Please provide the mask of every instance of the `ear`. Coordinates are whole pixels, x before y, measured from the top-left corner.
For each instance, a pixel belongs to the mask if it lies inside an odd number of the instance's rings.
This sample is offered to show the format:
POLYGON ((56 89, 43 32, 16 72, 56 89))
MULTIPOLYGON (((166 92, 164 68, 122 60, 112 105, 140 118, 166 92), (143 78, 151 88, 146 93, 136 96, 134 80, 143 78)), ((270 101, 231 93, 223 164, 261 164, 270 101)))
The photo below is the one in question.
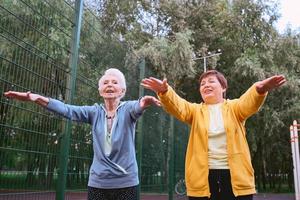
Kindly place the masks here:
POLYGON ((103 97, 103 92, 102 94, 101 90, 98 90, 99 95, 102 97, 103 97))
POLYGON ((222 88, 222 95, 224 99, 226 98, 226 94, 227 88, 222 88))
POLYGON ((125 89, 121 89, 120 94, 120 96, 125 96, 125 95, 126 90, 125 89))
POLYGON ((101 90, 102 89, 99 85, 98 87, 98 92, 100 96, 103 96, 103 94, 101 90))
POLYGON ((125 89, 121 89, 120 94, 119 92, 119 97, 122 98, 126 95, 125 94, 126 90, 125 89))

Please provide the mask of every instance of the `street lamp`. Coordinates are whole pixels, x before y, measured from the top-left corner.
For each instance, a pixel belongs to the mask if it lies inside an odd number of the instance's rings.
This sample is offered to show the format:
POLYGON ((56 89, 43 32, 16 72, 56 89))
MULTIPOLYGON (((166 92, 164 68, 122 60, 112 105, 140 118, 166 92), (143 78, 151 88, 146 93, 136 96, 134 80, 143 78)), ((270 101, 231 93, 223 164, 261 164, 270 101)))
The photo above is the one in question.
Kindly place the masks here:
POLYGON ((207 70, 206 67, 207 69, 206 64, 207 66, 207 60, 205 59, 212 57, 217 56, 222 54, 221 49, 219 49, 218 48, 217 53, 211 54, 211 52, 208 52, 207 55, 200 57, 197 58, 197 57, 192 60, 196 61, 195 60, 203 59, 204 65, 204 72, 208 71, 207 70))

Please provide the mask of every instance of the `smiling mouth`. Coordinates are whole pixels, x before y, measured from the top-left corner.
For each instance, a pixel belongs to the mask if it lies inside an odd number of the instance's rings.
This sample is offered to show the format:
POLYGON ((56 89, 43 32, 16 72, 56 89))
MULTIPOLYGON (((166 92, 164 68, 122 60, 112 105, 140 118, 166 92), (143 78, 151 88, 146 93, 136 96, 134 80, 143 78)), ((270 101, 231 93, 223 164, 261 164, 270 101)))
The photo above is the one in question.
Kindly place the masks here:
POLYGON ((112 90, 108 90, 106 91, 105 92, 105 93, 109 93, 110 94, 115 92, 112 90))
POLYGON ((204 90, 204 94, 208 94, 212 92, 214 90, 208 89, 206 90, 204 90))

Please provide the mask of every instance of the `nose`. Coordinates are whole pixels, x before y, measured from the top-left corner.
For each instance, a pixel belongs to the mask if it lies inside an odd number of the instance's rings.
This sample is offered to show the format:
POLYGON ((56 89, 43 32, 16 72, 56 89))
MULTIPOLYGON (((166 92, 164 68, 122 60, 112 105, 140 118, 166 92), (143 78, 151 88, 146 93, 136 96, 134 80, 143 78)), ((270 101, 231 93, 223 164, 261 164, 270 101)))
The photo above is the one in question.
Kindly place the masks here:
POLYGON ((111 86, 114 84, 111 82, 112 81, 108 82, 108 84, 106 85, 111 86))
POLYGON ((208 83, 204 83, 200 86, 204 89, 210 86, 210 84, 208 83))
POLYGON ((205 89, 210 87, 210 84, 205 84, 204 86, 204 90, 205 89))

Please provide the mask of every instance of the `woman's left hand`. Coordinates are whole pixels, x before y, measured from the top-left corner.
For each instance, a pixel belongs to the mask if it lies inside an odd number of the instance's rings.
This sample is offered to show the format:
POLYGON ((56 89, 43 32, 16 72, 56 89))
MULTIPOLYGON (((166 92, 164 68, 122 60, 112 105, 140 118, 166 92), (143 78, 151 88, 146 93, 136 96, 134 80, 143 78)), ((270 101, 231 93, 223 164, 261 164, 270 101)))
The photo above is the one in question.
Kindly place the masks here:
POLYGON ((143 97, 142 97, 140 101, 140 105, 143 109, 151 105, 161 106, 161 105, 160 101, 156 98, 152 96, 145 96, 143 97))
POLYGON ((285 77, 282 75, 276 75, 263 80, 256 83, 256 89, 259 94, 263 94, 270 91, 283 85, 286 81, 285 77))

